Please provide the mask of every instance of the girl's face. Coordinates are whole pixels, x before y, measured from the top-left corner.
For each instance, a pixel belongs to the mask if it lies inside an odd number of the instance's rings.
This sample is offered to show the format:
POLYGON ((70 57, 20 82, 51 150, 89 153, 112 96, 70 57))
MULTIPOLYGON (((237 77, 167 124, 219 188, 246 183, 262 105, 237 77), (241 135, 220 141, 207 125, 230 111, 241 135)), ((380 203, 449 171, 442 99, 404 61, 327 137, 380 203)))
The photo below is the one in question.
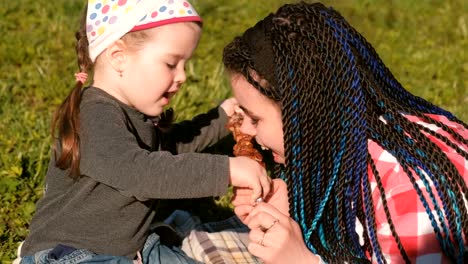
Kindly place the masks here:
POLYGON ((122 81, 118 92, 122 101, 149 116, 156 116, 162 113, 165 106, 169 104, 172 96, 178 91, 186 79, 185 69, 185 65, 191 56, 197 45, 201 34, 201 28, 194 23, 175 23, 154 28, 148 30, 149 38, 145 39, 141 47, 134 50, 128 49, 123 66, 122 81))
POLYGON ((262 94, 252 85, 248 82, 244 76, 240 74, 232 74, 230 77, 231 84, 235 98, 237 99, 241 108, 244 112, 244 117, 240 132, 254 136, 258 144, 271 150, 273 155, 274 161, 278 163, 284 164, 285 160, 284 155, 284 147, 283 132, 281 110, 280 106, 275 102, 262 94))

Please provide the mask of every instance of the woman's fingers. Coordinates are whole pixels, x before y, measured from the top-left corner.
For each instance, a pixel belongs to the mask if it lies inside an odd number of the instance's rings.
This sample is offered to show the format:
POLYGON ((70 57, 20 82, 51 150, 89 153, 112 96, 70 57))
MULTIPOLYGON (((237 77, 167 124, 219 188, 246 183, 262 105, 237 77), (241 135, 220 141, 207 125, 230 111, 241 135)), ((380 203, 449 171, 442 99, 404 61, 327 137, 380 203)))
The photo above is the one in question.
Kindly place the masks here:
POLYGON ((248 216, 251 211, 252 211, 253 207, 254 206, 249 205, 245 204, 247 205, 241 205, 234 208, 234 212, 238 218, 246 224, 245 220, 248 216))
MULTIPOLYGON (((248 222, 252 221, 252 219, 257 218, 259 218, 255 221, 262 221, 259 219, 263 219, 262 215, 267 214, 271 216, 275 219, 279 219, 280 220, 285 218, 286 216, 283 214, 276 208, 274 206, 264 202, 262 202, 255 205, 249 214, 249 215, 246 220, 248 222)), ((251 228, 253 227, 248 226, 251 228)))
MULTIPOLYGON (((270 212, 272 211, 257 211, 256 212, 257 208, 254 208, 249 214, 246 219, 245 221, 250 229, 259 229, 264 231, 269 230, 274 227, 274 226, 280 222, 280 219, 284 219, 280 214, 272 213, 270 212)), ((264 206, 264 203, 260 204, 264 206)))
POLYGON ((268 253, 268 248, 257 243, 250 243, 248 246, 248 251, 252 253, 255 256, 263 260, 267 259, 268 257, 269 251, 268 253))
MULTIPOLYGON (((274 205, 270 204, 271 200, 268 203, 262 202, 251 208, 243 207, 241 211, 244 215, 251 209, 247 216, 243 221, 250 229, 249 236, 250 242, 247 249, 254 255, 259 258, 265 263, 273 264, 280 263, 319 263, 319 258, 310 252, 304 242, 300 226, 286 214, 277 209, 274 205)), ((273 192, 278 193, 284 192, 286 186, 279 184, 280 188, 274 189, 273 192)), ((282 194, 280 198, 284 198, 282 194)))
POLYGON ((262 239, 264 239, 264 235, 265 233, 259 229, 252 229, 249 234, 249 238, 251 242, 252 243, 256 243, 261 245, 262 243, 262 239))
POLYGON ((249 228, 251 228, 249 235, 250 242, 248 246, 248 250, 254 255, 266 261, 276 254, 276 248, 279 242, 283 240, 284 235, 287 231, 281 224, 279 219, 265 211, 258 211, 254 216, 250 218, 250 222, 248 224, 249 228))

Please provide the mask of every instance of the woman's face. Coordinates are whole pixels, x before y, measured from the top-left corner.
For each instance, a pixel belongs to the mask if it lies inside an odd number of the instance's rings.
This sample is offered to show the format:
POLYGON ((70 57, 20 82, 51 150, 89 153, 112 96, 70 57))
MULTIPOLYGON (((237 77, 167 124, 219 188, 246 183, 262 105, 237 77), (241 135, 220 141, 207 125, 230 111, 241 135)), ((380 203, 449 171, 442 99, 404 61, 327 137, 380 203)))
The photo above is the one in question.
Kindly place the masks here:
POLYGON ((259 92, 254 86, 249 83, 243 75, 239 74, 231 74, 230 80, 234 95, 244 113, 244 117, 240 132, 254 136, 258 144, 271 150, 275 162, 284 164, 285 160, 284 155, 284 148, 283 133, 281 113, 281 109, 279 105, 259 92))

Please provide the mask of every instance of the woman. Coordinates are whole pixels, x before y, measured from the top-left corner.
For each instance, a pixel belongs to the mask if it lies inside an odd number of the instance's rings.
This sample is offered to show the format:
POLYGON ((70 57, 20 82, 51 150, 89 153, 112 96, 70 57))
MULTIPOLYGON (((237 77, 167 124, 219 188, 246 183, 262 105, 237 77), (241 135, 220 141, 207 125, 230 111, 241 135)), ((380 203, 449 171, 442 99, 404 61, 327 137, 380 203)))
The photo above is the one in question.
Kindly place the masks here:
POLYGON ((268 16, 224 48, 223 61, 230 75, 232 89, 244 113, 244 120, 240 131, 254 136, 261 146, 271 150, 276 163, 275 176, 283 180, 275 180, 274 192, 265 202, 253 207, 248 204, 249 191, 237 189, 233 200, 237 214, 251 229, 249 251, 269 263, 316 263, 321 258, 330 263, 357 262, 398 263, 402 262, 441 263, 450 262, 465 263, 467 253, 468 211, 466 202, 468 194, 468 126, 450 113, 406 91, 383 63, 371 45, 337 12, 318 3, 312 4, 300 3, 282 6, 276 13, 268 16))

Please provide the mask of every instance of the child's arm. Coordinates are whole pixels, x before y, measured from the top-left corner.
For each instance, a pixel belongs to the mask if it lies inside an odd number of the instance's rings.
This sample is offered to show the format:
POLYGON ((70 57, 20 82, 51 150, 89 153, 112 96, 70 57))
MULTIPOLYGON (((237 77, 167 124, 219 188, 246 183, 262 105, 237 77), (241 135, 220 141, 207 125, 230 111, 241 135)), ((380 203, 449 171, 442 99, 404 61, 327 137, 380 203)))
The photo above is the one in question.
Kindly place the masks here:
POLYGON ((146 146, 151 146, 151 126, 149 122, 145 123, 146 129, 132 117, 127 117, 118 106, 105 103, 91 103, 81 108, 81 126, 82 130, 80 146, 81 150, 80 169, 82 174, 116 189, 126 196, 133 196, 140 200, 155 199, 173 199, 218 196, 226 194, 229 183, 229 160, 227 156, 196 153, 189 153, 178 155, 174 155, 166 151, 154 151, 146 146))
POLYGON ((225 127, 234 112, 234 105, 238 105, 236 100, 232 98, 226 100, 219 106, 210 110, 207 113, 199 115, 188 121, 183 121, 172 126, 169 133, 164 134, 162 138, 162 144, 165 145, 165 148, 177 153, 200 152, 216 143, 221 139, 227 136, 231 132, 225 127))
POLYGON ((142 124, 137 122, 139 117, 130 117, 117 106, 104 103, 91 103, 81 108, 81 150, 80 169, 83 177, 91 177, 96 181, 112 187, 117 190, 123 195, 141 200, 156 199, 174 199, 219 196, 226 194, 228 185, 251 188, 254 192, 253 200, 262 194, 266 195, 269 191, 269 180, 265 170, 255 161, 242 157, 229 158, 228 156, 199 153, 189 153, 174 155, 166 151, 153 151, 146 147, 152 136, 148 132, 153 131, 150 121, 142 124))

